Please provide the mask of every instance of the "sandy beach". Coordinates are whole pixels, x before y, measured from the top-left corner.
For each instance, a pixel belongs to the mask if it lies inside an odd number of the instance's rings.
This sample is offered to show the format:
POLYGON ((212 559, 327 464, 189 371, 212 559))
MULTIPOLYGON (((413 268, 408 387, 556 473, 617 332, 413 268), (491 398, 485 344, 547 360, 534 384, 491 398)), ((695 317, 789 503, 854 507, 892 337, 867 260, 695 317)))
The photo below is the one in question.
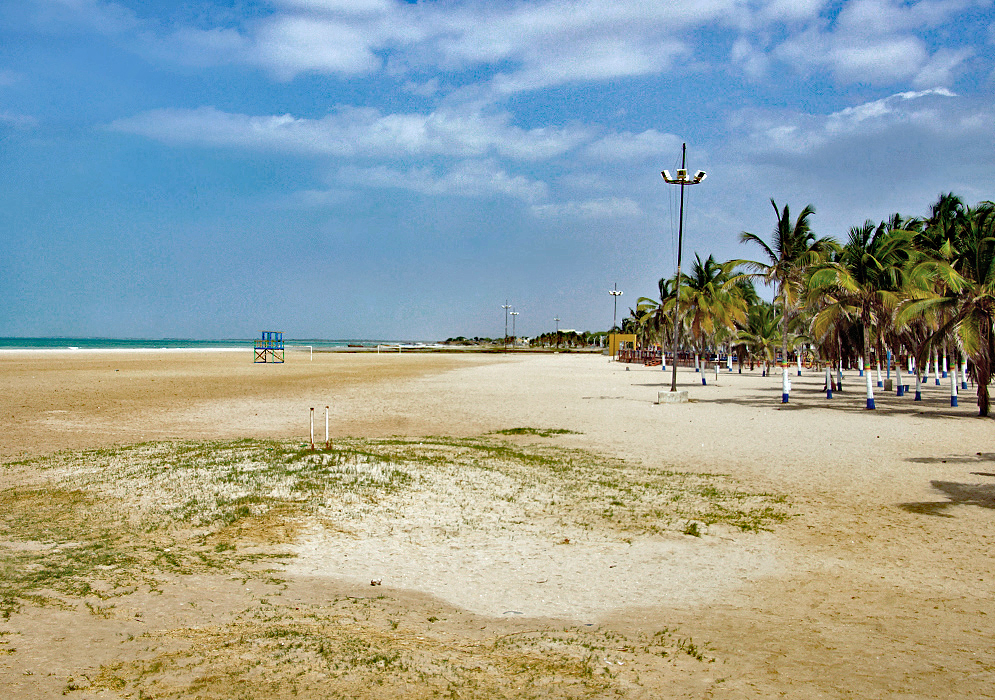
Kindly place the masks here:
MULTIPOLYGON (((233 687, 244 697, 442 697, 934 698, 995 696, 995 572, 995 436, 991 420, 978 418, 972 390, 962 391, 959 408, 949 407, 949 386, 926 385, 922 403, 878 391, 876 412, 864 411, 863 381, 852 371, 832 400, 826 399, 820 374, 793 375, 791 403, 780 404, 780 379, 749 373, 679 373, 691 403, 659 406, 656 394, 669 386, 669 373, 592 354, 362 353, 289 353, 286 365, 253 364, 248 352, 9 352, 0 354, 4 497, 12 514, 43 493, 82 494, 116 531, 163 502, 171 473, 190 473, 194 490, 222 489, 201 468, 158 456, 174 441, 219 444, 247 464, 275 443, 289 452, 307 446, 313 407, 316 441, 323 444, 327 405, 332 445, 354 455, 348 477, 363 490, 307 500, 283 472, 266 493, 283 494, 280 508, 249 500, 243 515, 201 526, 193 515, 157 530, 131 527, 136 562, 182 529, 203 553, 246 552, 244 562, 170 569, 153 556, 142 582, 106 579, 81 590, 23 585, 0 626, 0 687, 13 697, 229 697, 233 687), (287 629, 342 649, 357 644, 388 651, 315 672, 308 641, 290 649, 287 629)), ((8 515, 0 539, 9 573, 21 554, 59 550, 61 540, 28 516, 8 515)), ((345 453, 320 452, 303 458, 314 469, 337 469, 345 453)), ((86 520, 77 501, 53 517, 86 520)))

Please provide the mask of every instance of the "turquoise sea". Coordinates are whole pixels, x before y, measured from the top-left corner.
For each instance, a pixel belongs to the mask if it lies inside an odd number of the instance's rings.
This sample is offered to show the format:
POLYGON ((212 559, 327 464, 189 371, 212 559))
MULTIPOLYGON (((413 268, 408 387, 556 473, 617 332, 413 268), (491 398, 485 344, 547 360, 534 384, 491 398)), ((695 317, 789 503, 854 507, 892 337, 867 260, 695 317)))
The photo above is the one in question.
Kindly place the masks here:
MULTIPOLYGON (((203 340, 167 338, 159 339, 82 338, 51 337, 47 338, 5 337, 0 339, 0 349, 196 349, 249 349, 253 347, 254 339, 225 339, 203 340)), ((424 342, 407 340, 357 339, 330 340, 326 339, 302 339, 288 338, 285 335, 284 340, 286 347, 302 347, 311 346, 314 350, 342 348, 352 346, 375 347, 379 344, 414 346, 426 344, 424 342)))

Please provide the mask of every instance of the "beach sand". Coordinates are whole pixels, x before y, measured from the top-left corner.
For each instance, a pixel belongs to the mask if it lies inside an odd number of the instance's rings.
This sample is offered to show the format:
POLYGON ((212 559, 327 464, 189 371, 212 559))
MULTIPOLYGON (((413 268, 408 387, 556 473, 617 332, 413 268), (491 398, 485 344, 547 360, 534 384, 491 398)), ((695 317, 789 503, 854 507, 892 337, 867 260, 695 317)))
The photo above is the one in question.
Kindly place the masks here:
MULTIPOLYGON (((461 650, 464 665, 476 663, 469 647, 512 636, 554 633, 619 635, 619 647, 598 646, 597 673, 612 684, 590 697, 909 697, 995 697, 995 571, 995 436, 991 420, 977 418, 972 394, 962 390, 959 409, 949 408, 949 386, 927 385, 923 403, 878 392, 876 412, 864 411, 863 382, 852 372, 830 402, 816 372, 793 378, 791 403, 780 404, 780 378, 729 372, 679 375, 693 402, 677 405, 656 405, 657 392, 668 389, 670 373, 589 354, 415 354, 289 353, 285 365, 255 365, 247 353, 4 352, 0 356, 1 459, 9 461, 55 453, 159 440, 309 439, 309 408, 315 408, 316 439, 324 441, 324 407, 330 406, 332 439, 394 436, 471 438, 518 427, 570 430, 563 434, 507 436, 515 444, 577 449, 644 468, 722 475, 747 492, 785 495, 791 517, 766 531, 746 532, 716 524, 699 537, 670 533, 618 537, 613 531, 511 519, 513 527, 446 528, 446 502, 407 502, 401 521, 384 511, 345 533, 312 525, 295 532, 279 583, 202 574, 178 575, 161 582, 157 593, 139 590, 100 616, 80 606, 25 605, 0 626, 10 652, 0 655, 0 687, 15 697, 131 697, 142 680, 95 683, 102 671, 152 653, 135 640, 155 629, 156 651, 191 648, 190 631, 227 624, 277 596, 286 610, 334 608, 364 600, 364 624, 397 623, 410 631, 413 648, 426 639, 461 650), (655 666, 634 654, 632 640, 647 638, 669 629, 681 651, 691 639, 701 654, 675 652, 655 666)), ((165 697, 185 697, 195 678, 176 670, 170 686, 145 686, 165 697)), ((34 466, 4 466, 6 487, 41 479, 34 466)), ((503 697, 531 696, 509 679, 497 685, 503 697)), ((440 493, 456 502, 478 492, 458 485, 440 493)), ((324 698, 319 686, 350 694, 327 679, 304 694, 324 698)), ((429 697, 414 685, 389 692, 404 697, 429 697)), ((460 685, 461 697, 487 697, 460 685)), ((380 697, 377 690, 364 689, 355 696, 380 697)))

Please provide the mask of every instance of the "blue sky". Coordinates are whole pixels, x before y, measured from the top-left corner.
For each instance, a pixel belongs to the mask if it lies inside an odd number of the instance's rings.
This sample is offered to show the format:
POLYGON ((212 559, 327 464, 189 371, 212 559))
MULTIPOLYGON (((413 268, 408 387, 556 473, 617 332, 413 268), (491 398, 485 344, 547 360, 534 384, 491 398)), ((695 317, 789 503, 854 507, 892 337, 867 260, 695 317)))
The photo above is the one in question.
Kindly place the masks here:
POLYGON ((687 191, 685 256, 748 257, 754 252, 737 243, 743 229, 767 236, 775 223, 770 198, 797 210, 812 203, 816 233, 844 237, 850 226, 898 212, 921 216, 941 192, 954 191, 972 204, 995 197, 995 19, 991 0, 809 0, 569 1, 229 0, 217 3, 184 1, 20 0, 0 4, 0 336, 253 337, 259 329, 282 329, 289 337, 438 339, 459 334, 497 336, 503 332, 505 299, 517 308, 521 336, 561 328, 603 330, 611 324, 613 283, 624 291, 619 315, 675 270, 678 193, 658 173, 678 166, 682 141, 688 141, 688 168, 708 170, 706 182, 687 191))

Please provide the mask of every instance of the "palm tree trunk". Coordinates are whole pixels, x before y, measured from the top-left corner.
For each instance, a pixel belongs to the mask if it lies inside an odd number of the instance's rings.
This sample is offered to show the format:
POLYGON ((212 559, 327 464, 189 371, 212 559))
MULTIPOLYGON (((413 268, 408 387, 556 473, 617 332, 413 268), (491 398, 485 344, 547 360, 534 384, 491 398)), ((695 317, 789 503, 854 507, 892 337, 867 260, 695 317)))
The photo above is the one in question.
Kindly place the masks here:
POLYGON ((787 340, 787 300, 782 285, 782 384, 782 403, 788 403, 790 388, 788 373, 787 340))
POLYGON ((978 397, 979 415, 986 418, 989 414, 990 406, 988 386, 992 377, 992 360, 995 356, 995 332, 993 332, 993 319, 986 316, 981 324, 981 350, 974 359, 975 378, 978 385, 977 393, 978 397))
POLYGON ((875 409, 875 403, 872 382, 869 346, 867 339, 867 326, 865 322, 862 329, 863 335, 863 364, 865 368, 864 372, 866 387, 866 409, 870 410, 875 409))

